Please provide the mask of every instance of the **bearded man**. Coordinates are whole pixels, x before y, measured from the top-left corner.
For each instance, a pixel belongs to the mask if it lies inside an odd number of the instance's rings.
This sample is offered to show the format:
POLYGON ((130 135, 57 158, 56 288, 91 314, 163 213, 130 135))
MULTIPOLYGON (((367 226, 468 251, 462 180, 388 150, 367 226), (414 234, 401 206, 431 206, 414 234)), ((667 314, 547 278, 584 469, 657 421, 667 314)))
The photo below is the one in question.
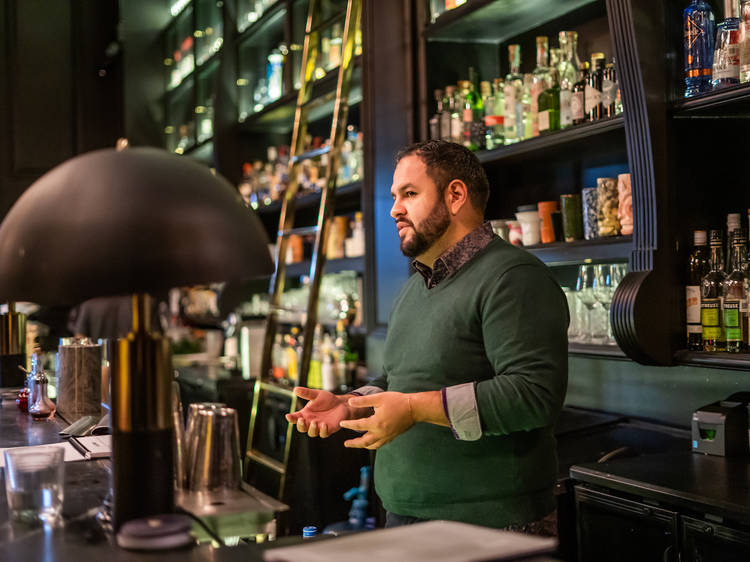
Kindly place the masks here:
POLYGON ((415 270, 395 301, 389 321, 382 376, 349 395, 339 396, 323 391, 298 387, 295 394, 310 401, 299 411, 286 418, 311 437, 326 437, 342 427, 364 432, 362 436, 346 441, 345 446, 376 449, 375 486, 387 513, 386 527, 437 518, 543 534, 555 534, 553 487, 557 472, 553 427, 563 403, 567 382, 567 304, 563 293, 547 267, 529 253, 498 238, 483 217, 489 194, 488 178, 476 156, 461 145, 443 141, 427 141, 409 146, 398 153, 391 191, 394 203, 390 213, 396 223, 402 252, 413 260, 415 270))

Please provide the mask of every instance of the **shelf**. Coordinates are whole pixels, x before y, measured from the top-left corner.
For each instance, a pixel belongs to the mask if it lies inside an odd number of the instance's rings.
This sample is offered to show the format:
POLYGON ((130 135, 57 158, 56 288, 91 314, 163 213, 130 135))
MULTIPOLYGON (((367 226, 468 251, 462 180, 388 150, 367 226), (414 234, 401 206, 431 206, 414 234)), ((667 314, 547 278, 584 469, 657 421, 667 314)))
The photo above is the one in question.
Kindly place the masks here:
MULTIPOLYGON (((266 132, 287 133, 292 132, 298 94, 298 90, 294 90, 268 105, 259 111, 248 115, 246 119, 239 124, 239 131, 249 133, 266 132)), ((322 98, 322 101, 309 108, 308 121, 312 122, 332 115, 335 101, 335 91, 337 83, 338 67, 328 72, 325 76, 314 83, 311 98, 322 98)), ((360 56, 355 58, 349 97, 349 107, 354 106, 362 101, 361 67, 362 60, 360 56)))
POLYGON ((463 5, 441 14, 434 23, 424 28, 423 35, 429 41, 487 43, 498 44, 560 17, 574 10, 590 4, 596 4, 598 0, 569 0, 562 2, 555 0, 470 0, 463 5))
MULTIPOLYGON (((353 271, 360 273, 364 273, 364 257, 333 259, 327 260, 325 265, 324 274, 338 273, 344 271, 353 271)), ((310 272, 310 259, 305 261, 286 265, 286 277, 292 277, 307 276, 310 272)))
POLYGON ((202 141, 186 150, 183 155, 194 159, 206 164, 211 164, 213 161, 213 137, 202 141))
MULTIPOLYGON (((337 188, 336 193, 337 201, 345 198, 348 199, 354 196, 359 197, 363 185, 361 181, 350 183, 337 188)), ((296 209, 301 210, 318 205, 320 200, 320 192, 314 192, 299 196, 296 201, 296 209)), ((262 215, 267 215, 279 213, 281 209, 281 201, 275 201, 269 205, 259 208, 256 212, 262 215)))
POLYGON ((607 345, 591 344, 571 342, 568 346, 568 351, 569 355, 583 356, 588 357, 629 360, 625 353, 616 345, 607 345))
POLYGON ((237 42, 241 42, 246 38, 255 34, 258 30, 262 28, 277 16, 281 11, 285 10, 287 2, 281 0, 276 0, 276 2, 267 8, 265 12, 256 21, 249 24, 245 29, 238 33, 237 42))
POLYGON ((547 151, 551 149, 566 147, 591 138, 617 132, 624 132, 624 118, 621 114, 614 117, 603 119, 593 122, 573 126, 551 134, 532 138, 491 150, 476 152, 478 159, 484 164, 492 164, 530 155, 532 153, 547 156, 547 151))
POLYGON ((619 236, 590 240, 584 240, 568 242, 558 242, 547 244, 524 247, 524 249, 533 254, 539 259, 549 266, 574 265, 585 263, 605 263, 613 261, 627 261, 630 257, 632 246, 632 236, 619 236))
POLYGON ((680 350, 675 353, 674 358, 676 363, 681 365, 720 369, 733 370, 750 371, 750 353, 707 352, 680 350))
POLYGON ((746 83, 740 85, 726 88, 679 101, 673 104, 673 114, 675 118, 728 118, 737 117, 746 118, 750 117, 750 84, 746 83))

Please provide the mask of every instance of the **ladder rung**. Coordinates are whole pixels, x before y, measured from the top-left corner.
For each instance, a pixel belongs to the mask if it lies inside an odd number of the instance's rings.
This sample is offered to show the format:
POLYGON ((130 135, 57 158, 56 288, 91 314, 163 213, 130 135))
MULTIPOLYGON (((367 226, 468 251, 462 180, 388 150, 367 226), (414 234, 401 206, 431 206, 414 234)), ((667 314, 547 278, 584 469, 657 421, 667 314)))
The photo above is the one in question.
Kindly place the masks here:
POLYGON ((312 159, 323 155, 329 153, 331 149, 329 145, 308 151, 300 155, 295 156, 291 159, 293 164, 306 160, 312 159))
POLYGON ((286 230, 280 230, 278 233, 279 236, 286 237, 292 235, 298 235, 302 236, 310 234, 315 234, 320 230, 316 224, 312 226, 294 228, 286 230))
POLYGON ((292 390, 274 383, 265 382, 261 382, 260 385, 261 390, 267 391, 271 393, 278 394, 291 398, 295 396, 292 390))
POLYGON ((286 307, 281 305, 277 305, 269 304, 269 308, 276 311, 282 311, 303 314, 307 312, 307 310, 298 308, 286 307))
POLYGON ((286 469, 284 464, 273 458, 260 452, 255 449, 250 449, 246 454, 247 458, 257 463, 265 466, 280 474, 286 474, 286 469))
POLYGON ((310 33, 313 33, 327 28, 338 21, 345 19, 346 13, 345 11, 337 14, 319 23, 315 26, 311 27, 310 33))

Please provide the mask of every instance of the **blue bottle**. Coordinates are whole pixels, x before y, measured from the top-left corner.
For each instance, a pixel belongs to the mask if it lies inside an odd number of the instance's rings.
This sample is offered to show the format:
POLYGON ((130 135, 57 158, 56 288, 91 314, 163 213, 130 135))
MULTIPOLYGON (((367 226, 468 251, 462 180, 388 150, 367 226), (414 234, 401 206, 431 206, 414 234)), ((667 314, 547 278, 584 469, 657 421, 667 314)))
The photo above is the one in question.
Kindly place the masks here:
POLYGON ((715 34, 714 25, 714 16, 711 8, 704 0, 692 0, 690 4, 683 12, 683 21, 684 41, 686 98, 711 90, 711 85, 715 34))

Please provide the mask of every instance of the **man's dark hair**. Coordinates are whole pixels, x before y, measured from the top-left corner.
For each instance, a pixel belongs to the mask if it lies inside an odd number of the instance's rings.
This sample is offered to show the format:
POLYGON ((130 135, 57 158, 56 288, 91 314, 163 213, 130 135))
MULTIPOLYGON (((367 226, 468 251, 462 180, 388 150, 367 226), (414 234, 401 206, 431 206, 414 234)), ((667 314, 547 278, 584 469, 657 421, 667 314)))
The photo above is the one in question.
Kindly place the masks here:
POLYGON ((475 154, 460 144, 441 140, 430 140, 414 143, 402 149, 396 156, 396 165, 406 156, 415 155, 426 165, 428 175, 435 183, 438 189, 438 193, 442 194, 452 180, 459 179, 467 186, 470 202, 475 209, 483 213, 489 197, 489 183, 485 171, 475 154))

